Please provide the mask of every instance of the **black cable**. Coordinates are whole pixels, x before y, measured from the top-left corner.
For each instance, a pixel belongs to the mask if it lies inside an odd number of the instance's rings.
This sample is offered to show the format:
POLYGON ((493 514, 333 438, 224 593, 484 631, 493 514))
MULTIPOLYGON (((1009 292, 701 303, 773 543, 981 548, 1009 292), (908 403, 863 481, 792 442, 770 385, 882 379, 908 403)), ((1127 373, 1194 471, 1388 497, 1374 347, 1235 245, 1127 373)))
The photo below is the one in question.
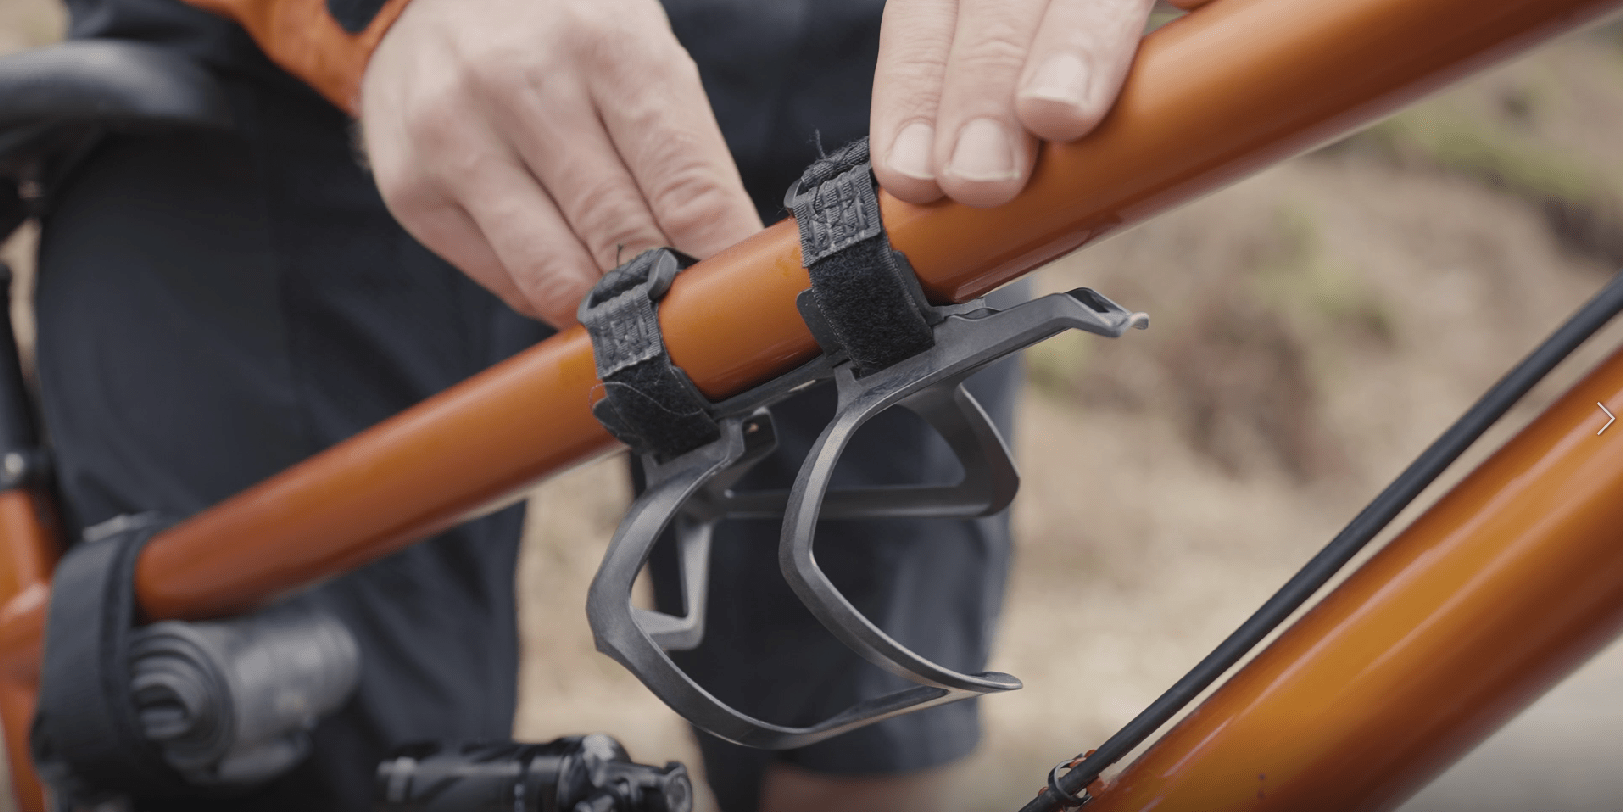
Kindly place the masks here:
POLYGON ((1555 332, 1494 385, 1277 592, 1187 674, 1090 755, 1021 808, 1021 812, 1055 812, 1064 806, 1076 807, 1080 792, 1107 768, 1133 750, 1234 665, 1323 586, 1489 428, 1570 353, 1623 310, 1623 273, 1618 274, 1555 332))

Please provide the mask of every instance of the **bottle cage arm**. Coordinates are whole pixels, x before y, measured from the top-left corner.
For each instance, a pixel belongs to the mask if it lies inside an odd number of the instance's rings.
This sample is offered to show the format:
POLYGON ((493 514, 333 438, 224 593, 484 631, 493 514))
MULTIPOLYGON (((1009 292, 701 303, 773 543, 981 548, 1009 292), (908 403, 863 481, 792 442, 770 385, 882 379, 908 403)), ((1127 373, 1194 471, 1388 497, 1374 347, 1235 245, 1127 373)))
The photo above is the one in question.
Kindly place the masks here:
POLYGON ((780 568, 792 589, 812 613, 846 645, 874 664, 919 684, 986 694, 1020 687, 1018 679, 996 672, 972 677, 932 663, 888 636, 851 605, 816 563, 813 546, 819 517, 848 518, 823 506, 838 507, 837 493, 828 491, 840 455, 863 424, 895 404, 911 410, 933 425, 960 458, 965 475, 959 485, 947 488, 900 488, 866 492, 877 504, 864 517, 974 517, 1000 512, 1012 501, 1018 487, 1018 473, 997 429, 962 385, 963 379, 985 365, 1070 328, 1114 338, 1133 326, 1147 327, 1147 317, 1129 312, 1089 289, 1054 294, 1002 311, 981 310, 948 316, 935 326, 935 346, 880 372, 858 379, 847 364, 835 368, 839 399, 835 418, 815 442, 790 492, 780 543, 780 568))
MULTIPOLYGON (((732 418, 721 421, 722 437, 716 442, 648 470, 648 486, 641 497, 634 502, 614 538, 588 594, 587 614, 598 648, 637 676, 654 694, 694 725, 726 740, 752 747, 782 749, 804 746, 889 717, 973 695, 923 686, 857 704, 818 725, 801 728, 781 726, 751 717, 721 702, 678 668, 652 636, 665 628, 650 631, 639 625, 636 618, 649 616, 630 606, 631 586, 658 538, 682 508, 706 482, 743 467, 772 449, 770 421, 763 413, 744 419, 732 418)), ((683 575, 689 595, 704 594, 704 577, 690 578, 691 570, 683 575)), ((700 531, 706 542, 714 520, 700 521, 700 531)), ((688 604, 694 625, 702 624, 688 604)))
POLYGON ((961 673, 921 656, 861 615, 817 565, 813 546, 818 519, 969 518, 1001 512, 1012 501, 1020 480, 999 431, 962 384, 969 375, 993 361, 1068 328, 1114 337, 1148 322, 1087 288, 1048 296, 1000 311, 979 302, 939 307, 929 304, 906 258, 891 247, 881 217, 865 139, 815 161, 789 190, 784 205, 794 212, 811 287, 801 293, 796 305, 824 354, 786 376, 721 404, 709 404, 668 356, 660 330, 656 307, 686 260, 668 249, 647 252, 606 276, 583 302, 579 318, 591 339, 604 397, 593 410, 608 429, 641 454, 648 483, 615 535, 588 596, 588 616, 598 648, 621 663, 671 707, 701 729, 739 744, 776 749, 800 747, 896 715, 966 698, 1020 688, 1020 680, 1000 672, 961 673), (813 615, 853 652, 916 686, 862 701, 810 727, 786 727, 753 718, 719 701, 680 670, 665 651, 694 648, 702 641, 712 530, 724 518, 782 519, 779 564, 788 585, 813 615), (829 490, 838 461, 860 427, 893 405, 912 411, 935 429, 962 465, 958 483, 829 490), (741 475, 776 447, 768 407, 806 385, 831 378, 836 382, 836 415, 815 442, 789 491, 735 493, 731 488, 741 475), (682 616, 631 607, 631 585, 667 529, 676 539, 682 616))
POLYGON ((859 377, 850 361, 813 363, 779 381, 716 406, 720 438, 670 460, 644 455, 647 486, 619 527, 588 594, 588 617, 598 648, 625 666, 661 699, 696 726, 729 741, 772 750, 801 747, 886 718, 966 698, 1019 688, 1019 680, 999 672, 964 674, 931 662, 887 635, 853 607, 815 563, 813 543, 818 518, 969 517, 999 512, 1013 499, 1019 476, 999 433, 961 383, 968 375, 1004 356, 1070 328, 1113 338, 1148 321, 1088 289, 1079 289, 996 311, 979 303, 937 309, 932 347, 886 368, 859 377), (677 667, 665 651, 695 647, 702 638, 710 537, 715 524, 725 518, 784 517, 779 559, 785 578, 808 609, 848 647, 880 667, 918 684, 914 687, 862 701, 810 727, 786 727, 751 717, 719 701, 677 667), (860 425, 893 405, 909 409, 934 426, 962 462, 965 475, 957 484, 831 491, 829 485, 839 457, 860 425), (835 417, 816 442, 790 491, 734 493, 730 487, 776 445, 768 406, 809 383, 833 377, 839 393, 835 417), (684 607, 682 617, 631 607, 631 586, 666 528, 674 529, 684 607))

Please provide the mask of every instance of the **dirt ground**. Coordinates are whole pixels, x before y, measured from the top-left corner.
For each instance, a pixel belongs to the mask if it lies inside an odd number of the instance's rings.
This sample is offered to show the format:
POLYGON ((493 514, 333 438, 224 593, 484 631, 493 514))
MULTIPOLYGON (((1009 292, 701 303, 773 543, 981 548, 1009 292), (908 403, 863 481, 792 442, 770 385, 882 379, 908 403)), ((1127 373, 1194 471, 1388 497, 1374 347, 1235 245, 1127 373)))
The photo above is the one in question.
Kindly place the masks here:
MULTIPOLYGON (((1177 678, 1284 580, 1498 376, 1623 264, 1623 36, 1611 26, 1574 36, 1478 77, 1346 142, 1289 162, 1050 266, 1038 278, 1047 291, 1085 284, 1153 317, 1153 328, 1115 341, 1064 337, 1034 351, 1016 445, 1025 484, 1015 508, 1017 557, 993 667, 1022 677, 1026 689, 984 702, 988 739, 958 777, 967 811, 1015 810, 1040 784, 1048 767, 1100 742, 1177 678)), ((538 490, 519 574, 526 651, 517 735, 534 740, 593 729, 618 735, 641 761, 698 760, 682 724, 615 664, 593 651, 582 613, 585 589, 629 494, 613 458, 554 479, 538 490)), ((1623 649, 1613 648, 1404 807, 1411 812, 1530 809, 1581 811, 1623 808, 1623 649)), ((0 50, 45 41, 60 23, 37 0, 0 0, 0 50)), ((1534 394, 1519 421, 1623 336, 1616 327, 1534 394)))

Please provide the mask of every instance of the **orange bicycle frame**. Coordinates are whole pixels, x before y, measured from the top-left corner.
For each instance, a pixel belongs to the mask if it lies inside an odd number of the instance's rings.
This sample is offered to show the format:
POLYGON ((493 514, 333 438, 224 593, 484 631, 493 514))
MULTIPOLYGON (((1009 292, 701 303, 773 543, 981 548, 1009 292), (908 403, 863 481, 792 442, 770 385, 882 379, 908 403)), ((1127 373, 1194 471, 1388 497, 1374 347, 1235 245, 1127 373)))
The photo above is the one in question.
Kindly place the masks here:
MULTIPOLYGON (((1594 437, 1597 401, 1623 405, 1622 353, 1612 357, 1296 624, 1096 796, 1099 809, 1371 810, 1396 804, 1616 633, 1623 615, 1623 439, 1594 437)), ((916 207, 882 195, 882 211, 893 244, 908 257, 930 297, 942 303, 970 300, 1060 255, 1374 119, 1454 78, 1623 6, 1621 0, 1220 0, 1148 36, 1115 110, 1095 135, 1076 143, 1044 147, 1030 187, 1011 204, 984 211, 945 202, 916 207)), ((574 328, 161 534, 142 554, 136 573, 140 605, 148 619, 209 617, 250 608, 300 586, 379 558, 612 446, 588 409, 597 380, 586 334, 574 328)), ((660 318, 672 359, 712 398, 732 395, 786 371, 818 351, 793 302, 808 285, 793 224, 781 223, 683 273, 661 305, 660 318)), ((0 709, 16 789, 23 810, 44 808, 25 753, 55 541, 40 520, 36 496, 15 490, 0 497, 0 709)))

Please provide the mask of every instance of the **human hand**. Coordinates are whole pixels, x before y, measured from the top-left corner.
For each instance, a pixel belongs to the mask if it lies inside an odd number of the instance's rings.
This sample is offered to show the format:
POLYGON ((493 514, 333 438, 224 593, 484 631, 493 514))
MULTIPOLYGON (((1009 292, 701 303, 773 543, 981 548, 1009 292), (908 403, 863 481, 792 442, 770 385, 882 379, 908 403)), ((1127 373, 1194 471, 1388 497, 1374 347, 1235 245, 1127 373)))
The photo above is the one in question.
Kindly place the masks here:
POLYGON ((360 109, 363 141, 376 182, 393 216, 416 238, 521 312, 560 327, 574 323, 577 303, 603 273, 645 249, 668 245, 702 258, 740 241, 762 227, 731 158, 690 57, 673 36, 661 6, 653 0, 412 0, 375 50, 363 80, 360 109))
MULTIPOLYGON (((1037 139, 1068 142, 1087 134, 1100 122, 1116 99, 1154 0, 889 0, 886 6, 873 96, 870 140, 875 174, 886 191, 907 202, 926 203, 944 196, 971 206, 988 207, 1008 202, 1027 184, 1035 158, 1037 139)), ((1180 7, 1198 6, 1204 0, 1177 0, 1180 7)))

